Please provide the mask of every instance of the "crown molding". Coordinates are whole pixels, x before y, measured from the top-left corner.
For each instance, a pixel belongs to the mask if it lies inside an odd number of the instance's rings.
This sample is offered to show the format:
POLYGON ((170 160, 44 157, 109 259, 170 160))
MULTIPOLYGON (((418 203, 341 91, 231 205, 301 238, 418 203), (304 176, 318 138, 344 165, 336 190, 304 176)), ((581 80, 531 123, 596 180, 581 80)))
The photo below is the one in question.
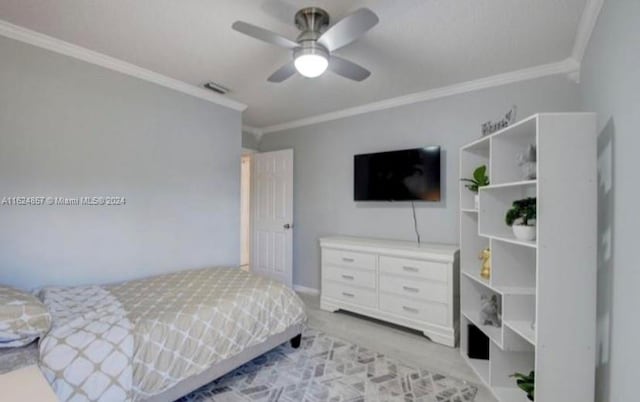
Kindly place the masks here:
POLYGON ((579 71, 580 65, 576 60, 569 58, 563 61, 510 72, 430 90, 415 93, 342 110, 284 123, 260 128, 258 129, 264 134, 272 133, 358 115, 402 106, 461 94, 543 77, 564 74, 571 75, 579 71))
POLYGON ((261 140, 260 139, 264 133, 263 132, 260 128, 255 127, 242 124, 242 131, 247 132, 253 135, 257 140, 261 140))
POLYGON ((571 58, 575 60, 579 63, 581 63, 585 52, 604 3, 604 0, 589 0, 586 5, 580 20, 571 56, 571 58))
POLYGON ((248 106, 241 103, 188 83, 165 76, 132 64, 58 39, 8 22, 0 19, 0 35, 9 38, 77 59, 115 71, 143 80, 229 108, 239 111, 244 111, 248 106))

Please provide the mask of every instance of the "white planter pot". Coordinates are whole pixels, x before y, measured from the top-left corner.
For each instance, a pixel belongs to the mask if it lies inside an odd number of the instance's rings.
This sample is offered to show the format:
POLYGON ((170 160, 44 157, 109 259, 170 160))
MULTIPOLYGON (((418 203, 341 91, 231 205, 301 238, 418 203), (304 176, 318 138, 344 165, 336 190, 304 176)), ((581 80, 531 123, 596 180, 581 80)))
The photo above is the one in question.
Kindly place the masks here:
POLYGON ((536 239, 536 226, 516 225, 514 224, 512 227, 513 232, 516 239, 524 241, 531 241, 536 239))
POLYGON ((474 197, 474 208, 477 210, 479 210, 479 194, 475 194, 474 197))

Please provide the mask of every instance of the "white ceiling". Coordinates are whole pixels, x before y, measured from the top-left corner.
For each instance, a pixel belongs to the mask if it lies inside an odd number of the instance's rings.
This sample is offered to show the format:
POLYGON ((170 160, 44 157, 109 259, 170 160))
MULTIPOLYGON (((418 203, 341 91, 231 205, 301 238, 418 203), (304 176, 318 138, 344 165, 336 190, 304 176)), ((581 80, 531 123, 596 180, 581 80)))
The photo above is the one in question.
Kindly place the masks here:
POLYGON ((245 124, 256 127, 265 127, 404 95, 475 79, 563 60, 570 56, 586 0, 219 0, 0 0, 0 19, 82 46, 194 85, 215 81, 231 89, 230 97, 248 105, 243 118, 245 124), (359 84, 329 73, 317 79, 305 79, 297 75, 281 84, 268 83, 265 78, 290 59, 288 52, 237 33, 230 28, 233 21, 242 20, 270 29, 294 40, 298 32, 292 23, 294 12, 309 4, 327 9, 333 23, 359 7, 369 7, 380 16, 380 23, 361 39, 336 53, 371 69, 373 76, 359 84))

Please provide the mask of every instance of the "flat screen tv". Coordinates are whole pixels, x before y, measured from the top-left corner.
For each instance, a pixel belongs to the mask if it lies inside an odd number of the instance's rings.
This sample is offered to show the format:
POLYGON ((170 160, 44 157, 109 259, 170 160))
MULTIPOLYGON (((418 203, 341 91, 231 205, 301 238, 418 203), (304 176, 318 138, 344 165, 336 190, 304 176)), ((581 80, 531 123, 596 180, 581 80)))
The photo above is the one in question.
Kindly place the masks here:
POLYGON ((441 197, 440 183, 441 179, 441 150, 439 146, 431 146, 420 148, 358 155, 354 155, 354 201, 440 201, 441 197))

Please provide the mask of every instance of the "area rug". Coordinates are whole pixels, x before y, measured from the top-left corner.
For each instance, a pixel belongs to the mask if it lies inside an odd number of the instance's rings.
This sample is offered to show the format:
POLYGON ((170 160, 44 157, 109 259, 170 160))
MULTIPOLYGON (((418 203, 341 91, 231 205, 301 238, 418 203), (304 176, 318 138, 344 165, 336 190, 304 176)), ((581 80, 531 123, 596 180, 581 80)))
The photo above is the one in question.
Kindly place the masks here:
POLYGON ((205 386, 182 398, 179 402, 239 402, 243 401, 272 402, 415 402, 473 402, 478 389, 464 381, 412 366, 371 350, 315 330, 309 329, 304 332, 300 349, 293 349, 287 343, 243 366, 231 373, 205 386))

